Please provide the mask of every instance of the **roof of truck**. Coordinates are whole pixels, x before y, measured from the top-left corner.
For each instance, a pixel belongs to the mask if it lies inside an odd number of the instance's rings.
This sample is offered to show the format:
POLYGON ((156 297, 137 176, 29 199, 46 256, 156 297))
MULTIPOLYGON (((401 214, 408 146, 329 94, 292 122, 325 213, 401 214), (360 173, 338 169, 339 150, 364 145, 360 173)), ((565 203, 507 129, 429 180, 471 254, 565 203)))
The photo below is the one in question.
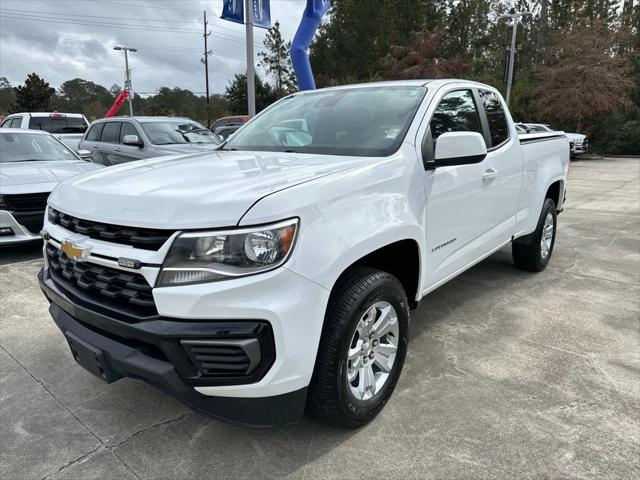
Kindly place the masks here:
POLYGON ((80 113, 53 112, 17 112, 6 116, 8 117, 16 115, 22 115, 27 114, 33 117, 44 117, 57 116, 64 117, 81 118, 85 116, 80 113))

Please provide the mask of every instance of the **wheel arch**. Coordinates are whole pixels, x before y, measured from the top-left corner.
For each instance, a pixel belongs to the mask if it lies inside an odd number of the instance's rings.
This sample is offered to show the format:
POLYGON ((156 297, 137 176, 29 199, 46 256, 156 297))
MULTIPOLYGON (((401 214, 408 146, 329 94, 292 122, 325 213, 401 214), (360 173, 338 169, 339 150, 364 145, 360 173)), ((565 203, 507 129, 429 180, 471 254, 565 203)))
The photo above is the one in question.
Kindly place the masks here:
POLYGON ((564 180, 560 179, 557 179, 550 184, 547 188, 544 199, 549 198, 555 202, 557 209, 561 209, 564 191, 564 180))
POLYGON ((345 267, 335 281, 332 287, 332 291, 340 281, 353 267, 366 266, 390 273, 400 281, 404 289, 411 308, 417 307, 422 272, 421 265, 420 244, 413 238, 404 238, 387 244, 368 252, 345 267))

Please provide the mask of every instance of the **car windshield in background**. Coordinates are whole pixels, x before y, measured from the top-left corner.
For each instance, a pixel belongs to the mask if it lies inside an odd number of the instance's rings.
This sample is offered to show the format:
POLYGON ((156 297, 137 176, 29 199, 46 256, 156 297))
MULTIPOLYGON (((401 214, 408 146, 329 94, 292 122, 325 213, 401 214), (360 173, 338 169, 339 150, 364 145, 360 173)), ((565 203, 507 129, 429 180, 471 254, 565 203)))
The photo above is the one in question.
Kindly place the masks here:
POLYGON ((424 87, 397 87, 369 87, 310 92, 286 98, 249 122, 232 136, 222 149, 231 150, 270 151, 362 156, 385 156, 397 151, 426 91, 424 87))
POLYGON ((78 159, 73 153, 56 139, 48 135, 28 133, 0 133, 0 163, 24 162, 45 161, 62 161, 66 160, 77 161, 78 159))
POLYGON ((197 123, 187 122, 179 122, 141 122, 142 127, 152 144, 157 145, 184 144, 192 143, 197 144, 219 144, 220 140, 207 129, 197 123))

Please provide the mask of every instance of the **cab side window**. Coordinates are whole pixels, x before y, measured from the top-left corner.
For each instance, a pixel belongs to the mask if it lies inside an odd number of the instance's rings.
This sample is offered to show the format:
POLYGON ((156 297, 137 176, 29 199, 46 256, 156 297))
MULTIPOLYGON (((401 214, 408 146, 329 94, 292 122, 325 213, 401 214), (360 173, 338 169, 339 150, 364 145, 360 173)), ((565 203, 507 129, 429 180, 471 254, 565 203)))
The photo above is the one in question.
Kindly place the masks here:
POLYGON ((101 138, 101 142, 108 143, 118 143, 119 141, 120 122, 106 122, 102 132, 101 138))
POLYGON ((22 121, 22 117, 16 117, 11 120, 10 128, 20 128, 22 121))
POLYGON ((101 134, 104 127, 104 123, 99 123, 91 127, 86 137, 87 142, 88 141, 100 141, 101 134))
POLYGON ((496 93, 485 90, 479 90, 479 94, 485 110, 490 131, 491 147, 497 147, 509 139, 509 131, 508 124, 505 112, 501 103, 499 97, 496 93))
POLYGON ((444 133, 466 131, 477 132, 482 134, 482 130, 477 107, 474 100, 473 93, 469 90, 456 90, 445 95, 440 101, 432 117, 423 142, 423 156, 425 161, 432 161, 434 156, 436 139, 444 133))
POLYGON ((460 90, 449 93, 443 97, 435 111, 430 123, 431 133, 434 142, 442 133, 451 132, 468 131, 482 133, 477 109, 472 94, 471 90, 460 90))

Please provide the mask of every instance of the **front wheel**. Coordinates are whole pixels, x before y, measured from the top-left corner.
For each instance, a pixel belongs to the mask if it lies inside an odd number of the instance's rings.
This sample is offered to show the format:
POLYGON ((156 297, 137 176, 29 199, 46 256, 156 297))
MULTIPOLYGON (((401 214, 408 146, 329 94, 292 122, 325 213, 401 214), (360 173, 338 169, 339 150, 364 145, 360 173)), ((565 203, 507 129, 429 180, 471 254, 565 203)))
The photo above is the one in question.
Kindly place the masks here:
POLYGON ((548 264, 554 248, 557 222, 557 214, 555 202, 547 197, 544 203, 537 227, 535 231, 524 239, 517 239, 512 245, 512 254, 515 265, 519 268, 530 271, 538 272, 544 270, 548 264))
POLYGON ((308 404, 311 413, 321 419, 345 428, 358 428, 373 419, 382 409, 392 394, 401 372, 406 357, 409 313, 405 292, 399 281, 391 274, 366 267, 355 267, 344 275, 335 287, 329 300, 323 332, 309 393, 308 404))

